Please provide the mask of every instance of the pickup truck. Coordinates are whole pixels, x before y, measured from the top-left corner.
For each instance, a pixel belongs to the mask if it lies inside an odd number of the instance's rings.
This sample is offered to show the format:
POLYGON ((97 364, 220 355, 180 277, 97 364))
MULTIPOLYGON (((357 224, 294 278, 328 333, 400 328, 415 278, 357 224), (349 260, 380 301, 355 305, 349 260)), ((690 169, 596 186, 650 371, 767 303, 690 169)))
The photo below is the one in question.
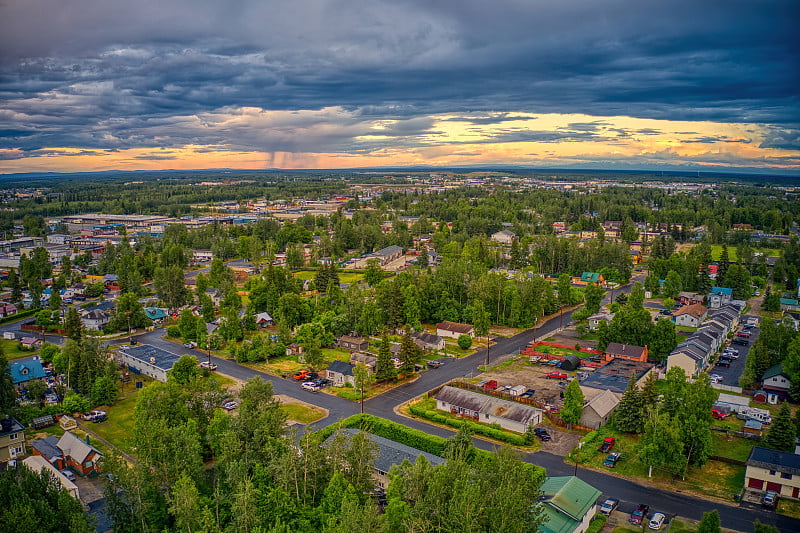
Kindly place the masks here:
POLYGON ((605 438, 599 449, 600 452, 607 453, 612 449, 615 443, 615 438, 611 437, 607 437, 609 438, 605 438))
POLYGON ((613 452, 608 455, 604 461, 603 465, 607 467, 613 468, 620 459, 622 454, 619 452, 613 452))
POLYGON ((649 506, 644 504, 640 504, 630 515, 629 522, 633 524, 641 524, 643 520, 647 518, 647 514, 649 510, 649 506))
POLYGON ((565 379, 567 378, 567 374, 562 372, 549 372, 544 376, 548 379, 565 379))

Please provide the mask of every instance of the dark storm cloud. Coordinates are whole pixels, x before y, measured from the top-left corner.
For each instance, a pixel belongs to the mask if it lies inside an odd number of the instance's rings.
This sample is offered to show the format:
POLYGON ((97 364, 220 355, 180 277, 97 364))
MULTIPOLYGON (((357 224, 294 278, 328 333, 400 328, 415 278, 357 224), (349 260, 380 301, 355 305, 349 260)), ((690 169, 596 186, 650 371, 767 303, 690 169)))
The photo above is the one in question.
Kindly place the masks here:
MULTIPOLYGON (((423 116, 439 113, 466 113, 471 124, 486 125, 515 120, 515 113, 583 113, 589 115, 775 124, 788 132, 767 140, 763 146, 797 146, 798 102, 796 0, 707 2, 676 0, 669 2, 563 0, 559 2, 386 0, 354 3, 346 0, 213 1, 193 0, 154 1, 85 0, 77 4, 54 0, 28 0, 0 4, 0 129, 10 131, 0 139, 0 147, 34 150, 49 146, 112 148, 213 144, 235 149, 292 150, 343 150, 364 148, 353 136, 407 138, 433 133, 423 116), (325 116, 336 131, 313 133, 307 130, 318 120, 298 115, 294 124, 273 132, 260 132, 260 125, 228 127, 224 121, 203 124, 203 114, 248 107, 269 110, 318 110, 336 106, 353 112, 350 116, 325 116), (370 130, 356 120, 399 120, 382 132, 370 130)), ((572 124, 569 132, 533 132, 527 138, 582 139, 581 134, 598 134, 600 123, 572 124)), ((619 139, 622 133, 609 131, 600 136, 619 139)), ((646 129, 625 134, 649 135, 646 129)))

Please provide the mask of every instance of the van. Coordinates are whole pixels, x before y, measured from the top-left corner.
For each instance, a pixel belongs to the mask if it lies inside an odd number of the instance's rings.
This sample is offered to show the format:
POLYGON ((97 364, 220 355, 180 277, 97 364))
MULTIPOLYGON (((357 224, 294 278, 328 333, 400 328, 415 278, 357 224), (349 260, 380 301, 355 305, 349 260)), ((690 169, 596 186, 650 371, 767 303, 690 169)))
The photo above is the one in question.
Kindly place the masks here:
POLYGON ((60 473, 67 479, 72 482, 74 482, 76 478, 74 473, 72 471, 68 470, 64 469, 66 470, 61 470, 60 473))

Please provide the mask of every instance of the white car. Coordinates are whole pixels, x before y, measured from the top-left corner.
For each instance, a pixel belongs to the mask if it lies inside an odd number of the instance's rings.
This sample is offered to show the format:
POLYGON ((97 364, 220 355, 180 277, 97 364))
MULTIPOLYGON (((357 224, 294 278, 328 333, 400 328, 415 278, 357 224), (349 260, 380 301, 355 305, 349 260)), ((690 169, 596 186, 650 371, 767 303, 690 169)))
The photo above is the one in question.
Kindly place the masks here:
POLYGON ((724 377, 718 374, 711 374, 710 377, 713 380, 722 381, 724 377))
POLYGON ((207 368, 212 371, 216 370, 217 369, 217 365, 209 362, 207 361, 203 361, 198 363, 198 366, 202 368, 207 368))
POLYGON ((320 390, 320 386, 316 383, 312 381, 306 381, 308 382, 303 382, 301 386, 304 390, 307 390, 313 392, 317 392, 320 390))
POLYGON ((662 513, 657 512, 652 515, 651 519, 648 524, 648 528, 652 530, 660 530, 663 526, 666 519, 666 516, 662 513))

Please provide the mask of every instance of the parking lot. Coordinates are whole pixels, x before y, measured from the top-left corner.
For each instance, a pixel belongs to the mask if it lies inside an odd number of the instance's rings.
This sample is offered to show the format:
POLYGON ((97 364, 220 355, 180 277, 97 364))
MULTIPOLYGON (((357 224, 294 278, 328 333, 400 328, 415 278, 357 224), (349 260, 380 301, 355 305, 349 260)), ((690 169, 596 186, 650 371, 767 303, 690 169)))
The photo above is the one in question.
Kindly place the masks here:
MULTIPOLYGON (((738 351, 739 357, 731 362, 730 366, 726 367, 722 366, 715 366, 708 371, 709 374, 717 374, 722 376, 721 385, 738 386, 740 378, 744 370, 747 356, 751 348, 756 341, 760 332, 760 328, 756 327, 751 328, 752 333, 747 346, 734 344, 729 345, 738 351)), ((741 320, 744 324, 750 316, 741 316, 741 320)))

